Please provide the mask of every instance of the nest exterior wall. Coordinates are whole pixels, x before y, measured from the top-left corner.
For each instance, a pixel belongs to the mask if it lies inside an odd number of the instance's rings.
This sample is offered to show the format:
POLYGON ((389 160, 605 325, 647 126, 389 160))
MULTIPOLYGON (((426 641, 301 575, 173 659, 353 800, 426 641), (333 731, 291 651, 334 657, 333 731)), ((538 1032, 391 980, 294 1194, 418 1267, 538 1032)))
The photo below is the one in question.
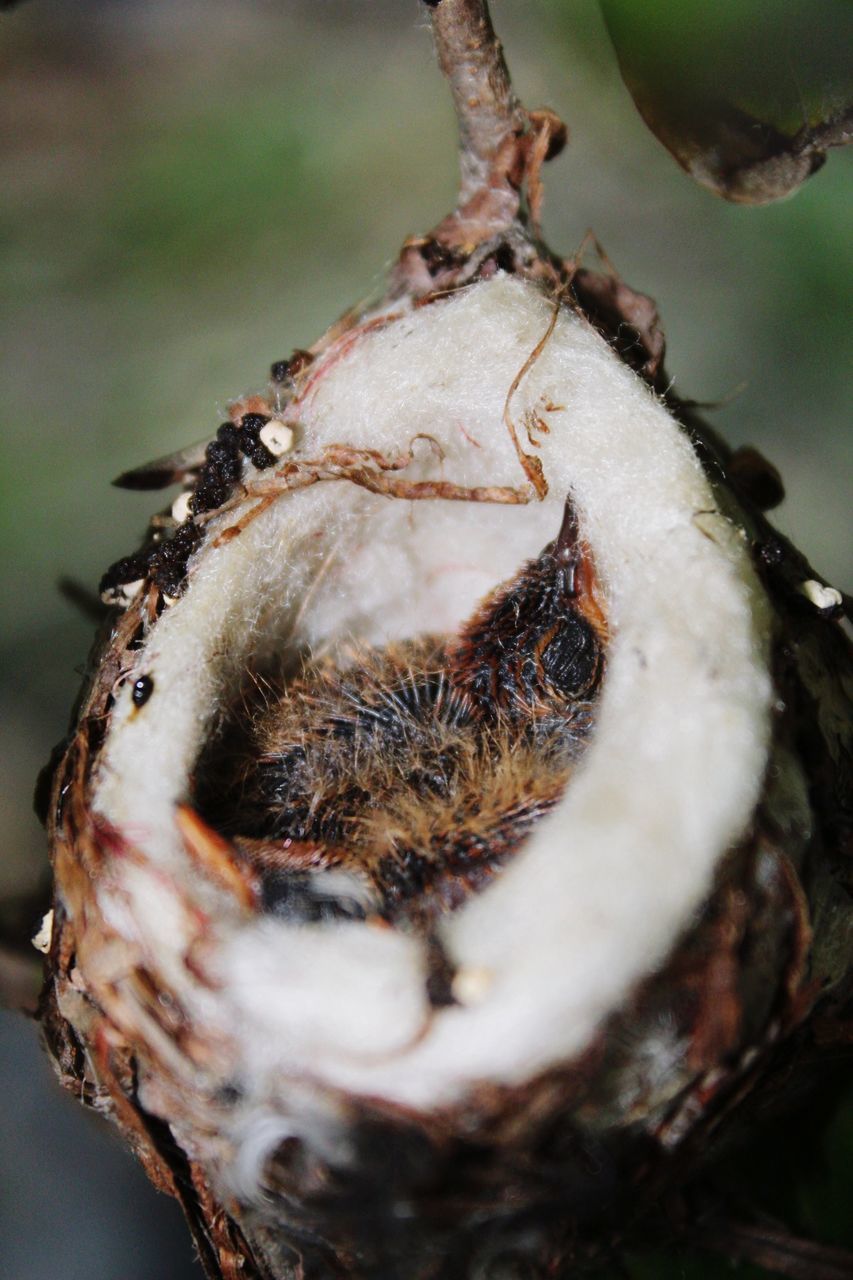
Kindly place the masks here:
MULTIPOLYGON (((153 699, 137 710, 129 685, 119 693, 102 759, 94 807, 144 854, 186 876, 171 805, 186 798, 189 773, 236 668, 279 633, 283 642, 320 646, 351 637, 377 644, 460 621, 473 604, 472 575, 488 590, 547 540, 570 491, 607 587, 615 634, 599 723, 589 759, 562 804, 517 864, 445 928, 455 963, 488 974, 490 987, 479 1008, 432 1013, 426 1001, 420 943, 356 926, 310 930, 268 921, 227 930, 214 968, 252 1054, 240 1063, 241 1077, 274 1080, 281 1071, 309 1071, 327 1082, 422 1107, 456 1101, 480 1079, 514 1084, 582 1050, 604 1018, 664 955, 708 888, 716 861, 744 829, 759 792, 768 737, 767 612, 742 542, 715 506, 713 493, 678 425, 583 321, 567 313, 518 390, 511 413, 539 412, 545 425, 538 450, 551 488, 547 500, 504 511, 482 504, 366 499, 351 486, 335 482, 283 497, 239 536, 198 556, 187 593, 156 625, 133 670, 154 680, 153 699), (340 561, 304 610, 300 602, 329 545, 340 561)), ((511 485, 519 464, 502 418, 511 381, 549 322, 549 304, 532 286, 497 278, 371 331, 314 375, 307 394, 291 410, 305 433, 299 448, 309 456, 341 438, 351 447, 398 451, 420 432, 437 438, 444 456, 440 465, 427 449, 420 473, 438 470, 460 485, 511 485)), ((184 945, 179 921, 165 919, 151 871, 123 875, 119 889, 159 958, 171 940, 184 945)))
MULTIPOLYGON (((607 1175, 595 1196, 618 1198, 619 1168, 642 1131, 672 1150, 704 1129, 698 1096, 727 1098, 771 1041, 804 1016, 810 913, 797 870, 814 841, 800 755, 774 725, 771 761, 773 611, 751 563, 756 531, 727 490, 717 495, 680 424, 581 318, 565 310, 508 406, 516 423, 528 412, 550 489, 546 501, 506 506, 441 499, 410 503, 336 480, 282 496, 234 538, 215 541, 255 500, 248 500, 212 522, 182 597, 157 618, 144 597, 116 622, 54 795, 58 900, 52 959, 56 979, 48 1022, 58 1056, 89 1079, 93 1098, 115 1113, 155 1177, 180 1195, 149 1126, 166 1122, 209 1194, 235 1204, 216 1249, 220 1258, 245 1228, 277 1274, 291 1274, 270 1229, 311 1227, 318 1239, 364 1240, 361 1229, 312 1209, 310 1187, 281 1157, 293 1145, 329 1177, 365 1178, 362 1126, 377 1126, 390 1146, 426 1139, 452 1199, 470 1134, 491 1145, 506 1178, 543 1123, 581 1133, 580 1165, 605 1143, 607 1175), (357 925, 294 928, 255 916, 237 894, 194 863, 174 822, 174 804, 190 796, 193 763, 246 662, 284 642, 322 647, 360 638, 376 643, 459 623, 479 596, 552 538, 569 492, 601 575, 613 638, 595 738, 565 798, 497 882, 443 926, 444 944, 458 970, 476 979, 470 1004, 434 1011, 426 999, 426 952, 417 938, 357 925), (714 937, 733 937, 724 999, 710 981, 714 937), (140 673, 153 680, 153 695, 138 708, 130 692, 140 673), (77 1038, 101 1048, 81 1069, 72 1049, 77 1038), (679 980, 709 997, 672 1006, 679 980), (777 844, 760 834, 769 819, 777 844)), ((296 461, 334 443, 400 454, 420 432, 436 437, 444 456, 418 446, 406 477, 519 486, 521 468, 503 416, 512 382, 551 322, 553 303, 537 288, 502 276, 355 334, 320 357, 305 394, 286 410, 298 430, 296 461)), ((516 1194, 528 1207, 550 1192, 534 1175, 516 1194)), ((209 1236, 209 1211, 194 1198, 187 1206, 209 1236)), ((566 1163, 567 1188, 580 1175, 573 1156, 566 1163)), ((836 944, 833 981, 844 982, 836 944)))

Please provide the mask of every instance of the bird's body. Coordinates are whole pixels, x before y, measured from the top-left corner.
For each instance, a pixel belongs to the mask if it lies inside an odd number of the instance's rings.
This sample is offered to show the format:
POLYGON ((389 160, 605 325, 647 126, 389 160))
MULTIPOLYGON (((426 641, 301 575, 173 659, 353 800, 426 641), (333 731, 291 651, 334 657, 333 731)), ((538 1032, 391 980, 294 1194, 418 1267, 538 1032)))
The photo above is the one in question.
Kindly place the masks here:
POLYGON ((261 876, 267 909, 295 919, 365 914, 425 929, 485 885, 562 793, 592 725, 592 702, 602 673, 604 630, 595 606, 591 567, 577 546, 574 522, 568 513, 559 537, 512 579, 485 599, 456 636, 422 638, 377 649, 352 651, 345 661, 307 661, 296 679, 266 687, 241 734, 242 746, 227 761, 227 830, 261 876))

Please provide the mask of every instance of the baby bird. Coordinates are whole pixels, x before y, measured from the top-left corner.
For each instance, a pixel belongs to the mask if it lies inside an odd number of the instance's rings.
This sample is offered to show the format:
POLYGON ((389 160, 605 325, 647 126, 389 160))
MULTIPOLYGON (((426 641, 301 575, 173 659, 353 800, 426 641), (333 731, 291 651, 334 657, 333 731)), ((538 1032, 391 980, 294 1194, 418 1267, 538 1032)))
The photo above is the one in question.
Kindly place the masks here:
POLYGON ((593 723, 593 702, 603 674, 606 628, 589 555, 579 542, 574 514, 568 504, 557 539, 482 602, 457 635, 422 638, 358 653, 343 667, 330 661, 306 662, 297 678, 268 692, 235 753, 227 753, 208 792, 219 795, 212 820, 228 834, 261 877, 265 909, 292 920, 373 916, 424 932, 489 881, 561 795, 593 723))

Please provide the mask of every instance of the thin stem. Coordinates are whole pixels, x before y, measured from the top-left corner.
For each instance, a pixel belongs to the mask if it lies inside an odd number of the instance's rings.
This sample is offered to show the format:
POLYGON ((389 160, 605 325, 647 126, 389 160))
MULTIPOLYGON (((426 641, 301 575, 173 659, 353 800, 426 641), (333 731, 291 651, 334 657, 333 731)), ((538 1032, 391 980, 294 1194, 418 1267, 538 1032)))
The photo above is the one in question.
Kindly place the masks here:
POLYGON ((724 1219, 711 1222, 694 1230, 688 1238, 703 1248, 726 1255, 731 1261, 747 1261, 764 1268, 776 1275, 787 1277, 791 1280, 848 1280, 853 1274, 853 1254, 848 1250, 817 1243, 797 1237, 778 1227, 724 1219))
POLYGON ((501 45, 493 29, 486 0, 426 0, 430 4, 433 29, 440 67, 450 84, 459 125, 461 182, 460 203, 464 205, 490 183, 498 155, 509 138, 521 135, 527 127, 528 117, 512 88, 501 45))

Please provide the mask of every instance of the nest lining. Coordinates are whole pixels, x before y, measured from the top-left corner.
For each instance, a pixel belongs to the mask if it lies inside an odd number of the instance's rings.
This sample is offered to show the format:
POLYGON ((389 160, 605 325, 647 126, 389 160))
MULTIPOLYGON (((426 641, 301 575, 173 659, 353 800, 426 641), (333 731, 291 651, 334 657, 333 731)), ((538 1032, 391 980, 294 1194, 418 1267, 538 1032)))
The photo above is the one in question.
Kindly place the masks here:
MULTIPOLYGON (((296 1077, 426 1110, 460 1101, 480 1080, 513 1085, 583 1051, 601 1022, 667 954, 708 891, 718 861, 745 830, 760 792, 767 754, 771 688, 767 668, 770 613, 739 532, 720 514, 714 494, 681 428, 590 327, 565 309, 508 406, 516 424, 538 416, 536 451, 549 486, 547 498, 516 507, 442 500, 411 503, 370 494, 343 480, 284 495, 232 540, 212 545, 230 515, 212 523, 182 598, 162 615, 138 656, 136 675, 154 681, 145 706, 134 707, 130 681, 117 697, 95 785, 94 808, 140 850, 148 866, 122 871, 100 893, 105 912, 139 943, 191 1013, 231 1043, 232 1067, 247 1095, 239 1119, 240 1182, 250 1182, 265 1153, 287 1132, 288 1082, 296 1077), (185 919, 163 914, 158 876, 172 876, 201 901, 174 819, 207 736, 248 665, 284 648, 328 652, 352 642, 381 645, 457 628, 478 600, 552 540, 570 493, 604 585, 612 637, 595 736, 565 796, 497 879, 441 925, 442 942, 463 981, 468 1003, 434 1011, 426 997, 427 958, 422 938, 357 922, 308 926, 220 911, 203 961, 220 989, 202 994, 181 962, 191 928, 185 919)), ((417 444, 408 477, 517 488, 525 480, 503 418, 508 390, 552 319, 551 303, 531 286, 501 275, 377 327, 320 358, 303 397, 288 410, 297 430, 297 459, 337 443, 400 454, 419 433, 438 440, 443 456, 417 444)))

